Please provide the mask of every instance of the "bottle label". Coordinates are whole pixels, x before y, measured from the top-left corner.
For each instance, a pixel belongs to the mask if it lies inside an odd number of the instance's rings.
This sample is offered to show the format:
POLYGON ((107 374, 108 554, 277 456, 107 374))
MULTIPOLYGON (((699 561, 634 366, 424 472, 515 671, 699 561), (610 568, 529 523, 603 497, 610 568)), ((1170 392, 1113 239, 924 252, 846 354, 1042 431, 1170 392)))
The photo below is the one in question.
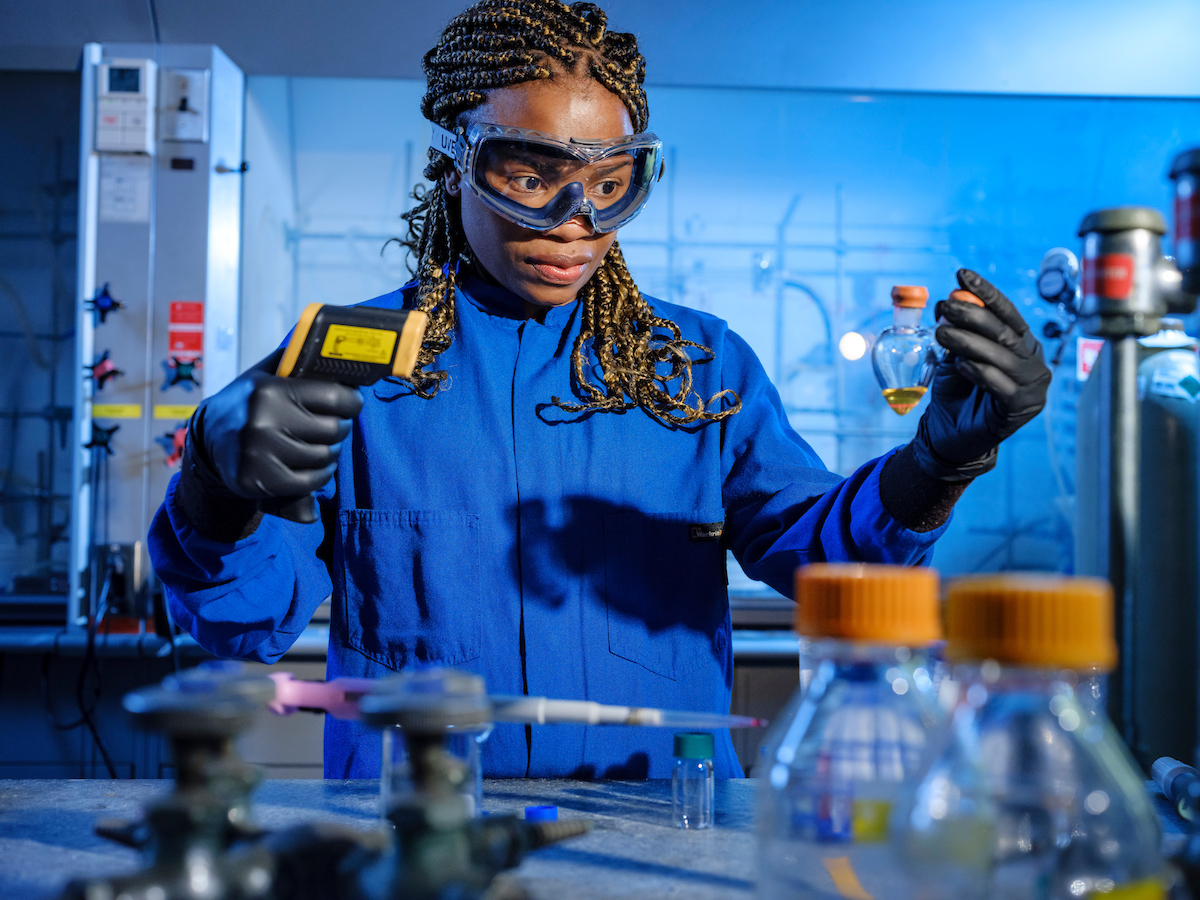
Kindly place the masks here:
POLYGON ((1111 891, 1101 893, 1097 891, 1088 894, 1088 898, 1104 898, 1104 900, 1166 900, 1167 895, 1166 886, 1158 879, 1150 878, 1115 886, 1111 891))
POLYGON ((888 825, 891 808, 891 803, 884 800, 856 799, 852 805, 852 821, 851 828, 854 841, 864 842, 886 841, 888 834, 888 825))
POLYGON ((1181 378, 1178 377, 1179 372, 1168 370, 1154 370, 1150 388, 1150 392, 1161 396, 1186 400, 1195 404, 1200 396, 1200 382, 1190 373, 1181 378))
POLYGON ((794 811, 792 825, 797 833, 821 843, 878 842, 887 841, 891 804, 889 800, 854 798, 849 786, 839 789, 826 784, 817 786, 809 795, 810 801, 794 811))

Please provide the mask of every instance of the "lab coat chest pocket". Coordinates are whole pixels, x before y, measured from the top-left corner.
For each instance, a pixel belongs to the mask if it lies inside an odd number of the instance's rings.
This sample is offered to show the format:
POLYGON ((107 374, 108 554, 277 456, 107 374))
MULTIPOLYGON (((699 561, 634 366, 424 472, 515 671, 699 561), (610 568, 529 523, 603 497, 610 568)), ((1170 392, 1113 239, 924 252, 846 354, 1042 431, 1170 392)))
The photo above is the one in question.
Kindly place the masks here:
POLYGON ((719 523, 724 514, 669 514, 622 513, 604 517, 604 559, 609 648, 612 653, 665 677, 677 679, 708 660, 719 659, 726 653, 730 636, 727 593, 725 587, 725 552, 718 537, 720 528, 701 523, 719 523))
POLYGON ((349 643, 367 656, 396 670, 417 663, 460 664, 480 657, 482 638, 478 516, 453 512, 351 509, 340 512, 343 548, 343 603, 349 643))

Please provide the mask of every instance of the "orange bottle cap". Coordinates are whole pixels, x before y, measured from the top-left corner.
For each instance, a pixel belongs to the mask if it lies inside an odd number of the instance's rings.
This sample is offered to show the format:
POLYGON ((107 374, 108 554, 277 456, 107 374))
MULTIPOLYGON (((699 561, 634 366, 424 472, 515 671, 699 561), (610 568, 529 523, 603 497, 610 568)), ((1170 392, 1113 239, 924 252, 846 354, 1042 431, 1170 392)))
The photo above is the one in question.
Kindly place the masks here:
POLYGON ((914 646, 929 644, 941 638, 938 602, 938 574, 929 568, 868 564, 814 564, 797 569, 795 576, 795 628, 798 633, 807 637, 914 646))
POLYGON ((928 289, 923 286, 897 285, 892 288, 891 294, 893 305, 908 308, 925 308, 929 295, 928 289))
POLYGON ((968 577, 956 580, 948 588, 946 602, 947 658, 958 662, 991 659, 1020 666, 1108 671, 1116 665, 1117 649, 1113 636, 1113 599, 1111 586, 1103 579, 1029 574, 968 577))
POLYGON ((957 300, 973 304, 983 308, 985 307, 984 302, 974 294, 966 290, 958 289, 950 292, 949 299, 957 300))

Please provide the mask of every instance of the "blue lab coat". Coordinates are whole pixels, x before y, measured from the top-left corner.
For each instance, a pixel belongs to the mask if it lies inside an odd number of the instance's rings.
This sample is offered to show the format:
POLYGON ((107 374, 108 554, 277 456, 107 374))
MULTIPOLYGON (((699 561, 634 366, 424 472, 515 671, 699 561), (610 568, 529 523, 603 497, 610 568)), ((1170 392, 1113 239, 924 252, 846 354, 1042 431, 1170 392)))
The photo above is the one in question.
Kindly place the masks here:
MULTIPOLYGON (((419 399, 402 383, 386 380, 364 390, 365 404, 341 450, 336 477, 322 494, 323 524, 301 525, 267 515, 252 535, 231 545, 210 540, 193 528, 175 501, 175 480, 151 526, 149 546, 176 621, 217 656, 278 661, 325 598, 333 596, 327 674, 380 677, 411 666, 455 666, 483 676, 491 692, 727 713, 730 706, 733 666, 724 549, 730 547, 747 574, 790 596, 794 568, 814 560, 924 563, 943 528, 919 535, 896 522, 880 503, 879 475, 885 455, 844 479, 831 473, 790 426, 776 391, 750 347, 717 317, 653 299, 653 308, 678 324, 684 337, 714 349, 715 361, 693 367, 696 390, 704 399, 729 388, 741 397, 742 411, 722 422, 671 428, 637 408, 621 413, 567 413, 550 404, 552 396, 573 400, 571 351, 581 326, 579 302, 548 310, 543 323, 522 317, 520 300, 503 289, 469 280, 458 293, 458 321, 452 346, 438 359, 451 381, 431 400, 419 399), (329 566, 316 553, 328 528, 333 530, 329 566)), ((672 734, 668 729, 602 726, 499 726, 484 746, 485 773, 492 777, 670 777, 672 734)), ((326 717, 324 757, 327 778, 378 777, 379 736, 359 724, 326 717)), ((728 731, 716 734, 716 776, 741 776, 728 731)), ((393 309, 414 300, 410 286, 368 302, 393 309)))

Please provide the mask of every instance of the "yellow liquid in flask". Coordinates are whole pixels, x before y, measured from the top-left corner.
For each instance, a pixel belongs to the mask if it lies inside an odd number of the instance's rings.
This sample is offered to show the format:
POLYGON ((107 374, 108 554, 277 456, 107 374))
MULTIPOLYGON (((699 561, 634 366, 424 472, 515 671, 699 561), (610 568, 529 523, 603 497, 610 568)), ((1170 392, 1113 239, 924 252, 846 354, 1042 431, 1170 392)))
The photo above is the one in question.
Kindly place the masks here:
POLYGON ((920 401, 928 389, 923 386, 916 387, 883 389, 882 393, 889 406, 899 415, 904 415, 911 411, 920 401))

